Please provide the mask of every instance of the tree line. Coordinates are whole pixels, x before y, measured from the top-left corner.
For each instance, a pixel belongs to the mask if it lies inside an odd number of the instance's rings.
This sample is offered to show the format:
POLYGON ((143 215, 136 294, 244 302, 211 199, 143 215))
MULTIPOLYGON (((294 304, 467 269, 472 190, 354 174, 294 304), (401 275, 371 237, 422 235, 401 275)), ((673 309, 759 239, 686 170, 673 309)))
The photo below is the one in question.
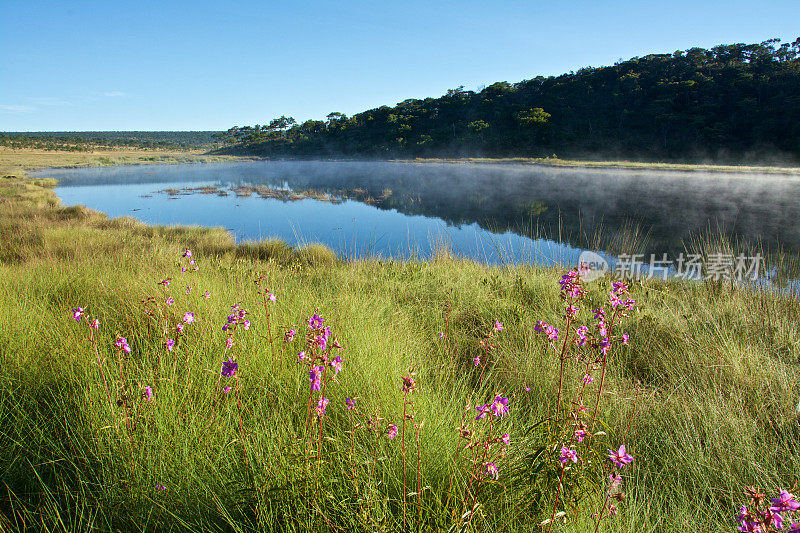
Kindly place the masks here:
POLYGON ((348 116, 338 112, 330 113, 325 120, 308 120, 298 124, 293 117, 281 116, 264 125, 233 127, 219 136, 224 145, 219 152, 265 156, 456 157, 472 156, 585 157, 604 159, 745 161, 780 158, 785 161, 800 161, 800 37, 791 43, 773 39, 757 44, 731 44, 637 57, 605 67, 589 67, 558 76, 537 77, 516 83, 496 82, 476 92, 458 87, 437 98, 407 99, 393 107, 385 106, 348 116))

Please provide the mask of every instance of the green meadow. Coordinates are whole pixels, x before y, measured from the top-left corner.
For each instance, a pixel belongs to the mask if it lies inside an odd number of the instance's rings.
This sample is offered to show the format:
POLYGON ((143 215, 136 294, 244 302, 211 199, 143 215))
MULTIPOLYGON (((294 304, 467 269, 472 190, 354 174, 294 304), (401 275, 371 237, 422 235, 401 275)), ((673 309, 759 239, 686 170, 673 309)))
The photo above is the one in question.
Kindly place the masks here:
POLYGON ((800 490, 800 303, 779 290, 758 290, 725 282, 633 281, 627 291, 636 304, 616 327, 630 339, 615 343, 606 354, 575 346, 574 325, 596 326, 592 310, 607 304, 614 280, 608 277, 585 284, 580 300, 560 298, 561 269, 526 266, 492 267, 455 257, 444 249, 429 261, 343 261, 319 244, 295 249, 277 241, 238 243, 225 230, 190 227, 150 227, 128 218, 112 219, 83 207, 61 207, 49 180, 16 177, 0 180, 0 528, 9 531, 602 531, 606 532, 731 531, 750 484, 772 497, 779 489, 800 490), (314 391, 307 358, 341 356, 341 372, 325 365, 322 390, 314 391), (332 330, 323 351, 307 321, 317 313, 332 330), (633 460, 618 471, 605 457, 623 443, 633 460), (509 413, 477 419, 482 407, 507 397, 509 413), (538 320, 561 329, 557 342, 535 330, 538 320), (622 475, 621 489, 610 490, 607 478, 615 470, 622 475), (234 305, 248 313, 225 331, 234 305), (588 423, 589 438, 577 443, 572 430, 588 423), (563 462, 562 447, 576 450, 581 460, 563 462), (580 307, 575 319, 565 319, 565 305, 580 307), (321 417, 315 407, 322 394, 329 401, 321 417), (239 365, 228 376, 223 361, 239 365), (401 390, 407 375, 416 386, 401 390), (115 345, 123 337, 131 352, 115 345))

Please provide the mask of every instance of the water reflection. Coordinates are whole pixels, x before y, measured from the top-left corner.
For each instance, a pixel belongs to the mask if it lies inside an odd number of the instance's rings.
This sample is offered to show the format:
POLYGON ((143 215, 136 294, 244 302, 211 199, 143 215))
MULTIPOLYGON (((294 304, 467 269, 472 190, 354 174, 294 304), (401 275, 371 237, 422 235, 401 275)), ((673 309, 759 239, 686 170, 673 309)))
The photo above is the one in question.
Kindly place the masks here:
POLYGON ((351 162, 293 161, 55 170, 45 173, 61 180, 57 192, 66 204, 80 203, 116 216, 129 214, 151 223, 187 223, 229 227, 239 239, 278 236, 292 242, 319 241, 351 256, 378 253, 404 256, 429 253, 439 238, 459 253, 497 263, 505 254, 520 259, 527 253, 537 260, 574 260, 579 249, 613 249, 614 239, 638 229, 639 253, 676 256, 693 237, 711 228, 739 241, 746 247, 760 244, 796 253, 800 249, 800 181, 797 177, 718 173, 552 169, 519 165, 466 164, 430 164, 351 162), (185 188, 214 187, 185 196, 185 188), (566 244, 558 247, 547 237, 566 244))

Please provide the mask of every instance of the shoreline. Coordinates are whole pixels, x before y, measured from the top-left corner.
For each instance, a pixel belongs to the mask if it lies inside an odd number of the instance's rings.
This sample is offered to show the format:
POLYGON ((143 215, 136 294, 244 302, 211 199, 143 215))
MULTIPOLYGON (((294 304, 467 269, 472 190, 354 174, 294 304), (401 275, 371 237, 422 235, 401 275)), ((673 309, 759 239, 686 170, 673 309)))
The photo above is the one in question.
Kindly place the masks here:
POLYGON ((267 158, 255 156, 224 155, 192 150, 109 149, 84 152, 53 151, 30 149, 12 149, 0 146, 0 177, 24 177, 27 171, 40 171, 73 168, 175 164, 259 161, 273 161, 380 162, 405 164, 490 165, 514 165, 556 169, 565 169, 595 171, 609 170, 679 172, 702 174, 729 174, 782 176, 791 178, 800 177, 800 167, 759 166, 671 163, 651 163, 628 161, 592 161, 551 158, 436 158, 380 159, 325 157, 315 158, 267 158))
POLYGON ((758 166, 749 166, 727 165, 680 163, 653 163, 626 161, 594 161, 572 160, 553 158, 532 158, 512 157, 510 158, 434 158, 392 159, 386 161, 427 164, 483 164, 539 166, 551 168, 590 169, 638 170, 725 173, 772 174, 779 175, 800 176, 800 167, 758 166))

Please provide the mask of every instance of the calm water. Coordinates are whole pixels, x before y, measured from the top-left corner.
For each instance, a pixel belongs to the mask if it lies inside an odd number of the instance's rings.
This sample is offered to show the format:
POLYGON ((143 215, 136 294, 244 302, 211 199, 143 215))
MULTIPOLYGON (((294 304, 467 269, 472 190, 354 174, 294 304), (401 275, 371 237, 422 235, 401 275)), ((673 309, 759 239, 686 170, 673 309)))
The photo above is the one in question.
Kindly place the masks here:
POLYGON ((748 245, 781 246, 792 253, 800 251, 800 179, 793 177, 684 172, 627 171, 551 169, 519 165, 338 162, 245 162, 235 163, 117 167, 42 171, 38 174, 58 178, 57 193, 65 205, 81 204, 114 216, 131 216, 152 224, 189 224, 226 227, 240 240, 278 237, 290 243, 321 242, 342 256, 425 257, 444 242, 455 253, 492 263, 505 261, 574 264, 582 249, 613 249, 622 234, 638 233, 639 253, 676 256, 690 239, 707 230, 720 231, 748 245), (236 188, 269 186, 266 196, 286 195, 282 198, 268 198, 236 188), (210 186, 205 192, 187 190, 210 186), (303 199, 289 199, 290 192, 303 199), (334 201, 315 199, 325 195, 334 201))

